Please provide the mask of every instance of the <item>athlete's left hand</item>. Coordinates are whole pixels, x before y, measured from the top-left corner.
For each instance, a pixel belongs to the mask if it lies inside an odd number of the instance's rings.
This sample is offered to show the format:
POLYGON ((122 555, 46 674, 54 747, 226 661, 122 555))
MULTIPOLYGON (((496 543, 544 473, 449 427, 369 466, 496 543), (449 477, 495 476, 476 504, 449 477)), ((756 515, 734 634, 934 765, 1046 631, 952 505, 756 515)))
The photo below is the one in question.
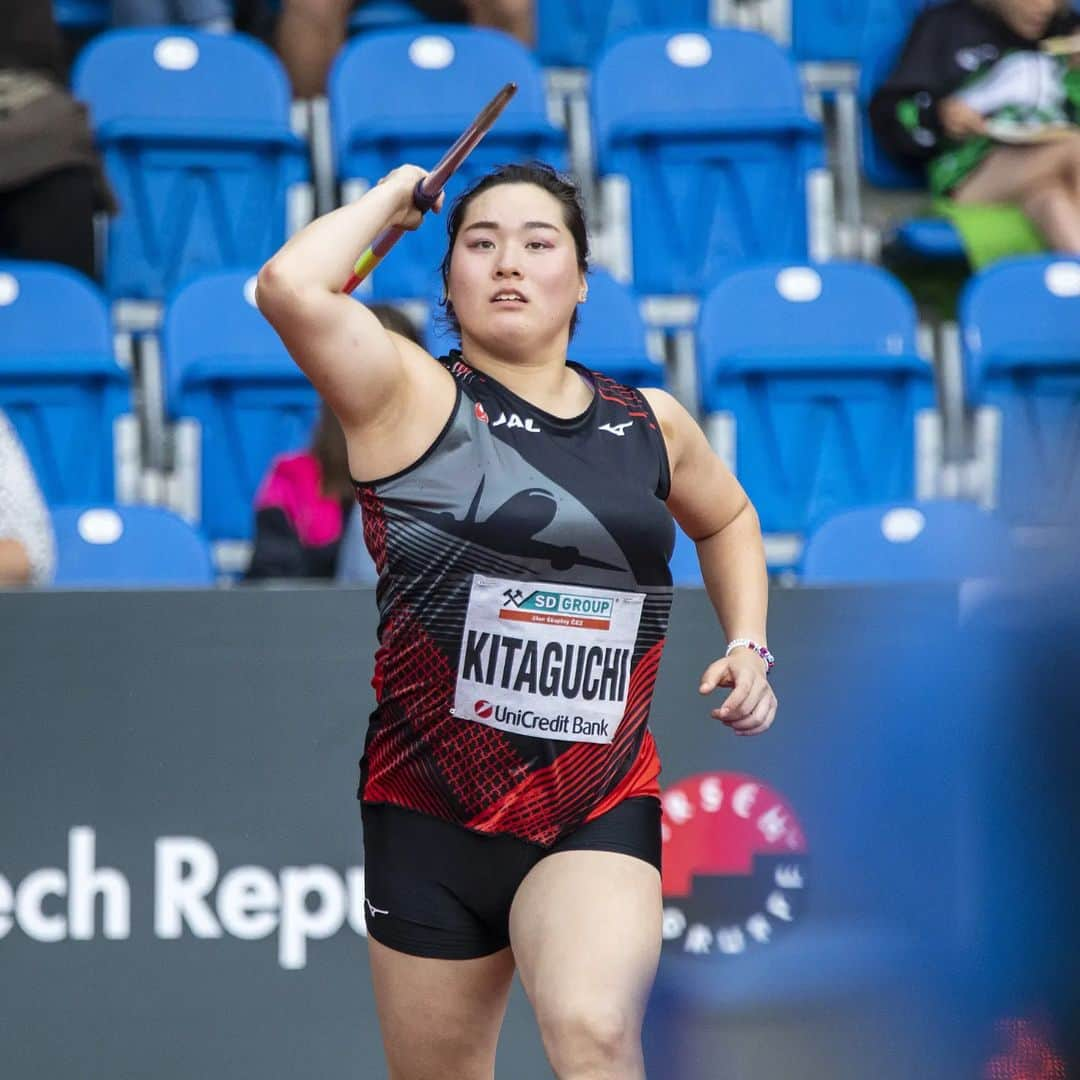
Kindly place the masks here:
POLYGON ((728 725, 738 735, 753 735, 762 733, 772 725, 777 709, 777 700, 766 676, 765 660, 749 649, 737 649, 728 657, 717 660, 705 670, 698 692, 705 696, 719 687, 732 687, 731 692, 722 706, 711 711, 711 715, 728 725))

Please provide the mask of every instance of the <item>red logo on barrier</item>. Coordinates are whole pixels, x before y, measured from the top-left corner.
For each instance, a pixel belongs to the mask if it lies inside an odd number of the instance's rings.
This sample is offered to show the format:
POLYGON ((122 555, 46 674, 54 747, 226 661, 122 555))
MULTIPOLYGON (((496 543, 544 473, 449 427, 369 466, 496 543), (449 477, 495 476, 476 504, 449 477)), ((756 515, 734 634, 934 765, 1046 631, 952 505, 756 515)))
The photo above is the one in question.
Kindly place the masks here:
POLYGON ((789 804, 761 781, 738 773, 707 773, 689 777, 668 788, 663 795, 663 935, 665 948, 701 955, 742 953, 755 946, 764 945, 802 916, 805 906, 808 857, 804 833, 789 804))
POLYGON ((487 700, 479 700, 474 705, 474 711, 479 718, 486 719, 491 717, 493 713, 493 707, 487 700))

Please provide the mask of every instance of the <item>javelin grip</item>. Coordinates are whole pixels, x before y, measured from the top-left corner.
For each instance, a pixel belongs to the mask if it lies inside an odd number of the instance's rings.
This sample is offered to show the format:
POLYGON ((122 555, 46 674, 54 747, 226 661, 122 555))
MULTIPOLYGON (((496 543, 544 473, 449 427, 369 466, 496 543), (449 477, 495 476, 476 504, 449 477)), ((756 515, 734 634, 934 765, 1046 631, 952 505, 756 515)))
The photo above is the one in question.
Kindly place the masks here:
POLYGON ((440 192, 437 188, 434 193, 430 194, 425 190, 424 186, 426 178, 418 181, 413 193, 413 201, 415 208, 422 213, 426 213, 432 210, 438 198, 440 192))

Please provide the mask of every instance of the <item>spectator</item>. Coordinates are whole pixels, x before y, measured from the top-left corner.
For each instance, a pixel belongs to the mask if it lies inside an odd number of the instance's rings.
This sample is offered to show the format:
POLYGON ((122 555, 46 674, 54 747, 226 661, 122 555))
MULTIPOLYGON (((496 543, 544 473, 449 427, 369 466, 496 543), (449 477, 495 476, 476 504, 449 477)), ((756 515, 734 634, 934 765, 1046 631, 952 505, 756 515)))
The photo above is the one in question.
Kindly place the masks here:
POLYGON ((228 0, 112 0, 112 24, 119 27, 128 26, 183 25, 212 32, 227 33, 233 29, 232 8, 228 0))
POLYGON ((63 263, 91 277, 95 273, 93 217, 96 211, 116 208, 101 166, 84 106, 73 98, 66 88, 61 43, 50 3, 27 3, 22 0, 0 0, 0 25, 5 27, 0 39, 0 256, 63 263))
POLYGON ((1066 60, 1068 45, 1056 56, 1042 50, 1043 39, 1068 37, 1080 31, 1080 17, 1065 0, 954 0, 923 12, 916 21, 896 67, 870 103, 870 120, 884 148, 898 159, 926 163, 932 192, 949 200, 944 209, 959 224, 977 268, 997 256, 1046 246, 1063 252, 1080 253, 1080 129, 1076 125, 1080 89, 1071 73, 1076 56, 1066 60), (986 214, 979 218, 985 204, 1010 204, 1024 215, 986 214), (1012 230, 1013 236, 986 236, 990 228, 1012 230))
MULTIPOLYGON (((257 494, 255 505, 255 544, 246 579, 287 578, 334 578, 337 573, 343 533, 356 498, 350 474, 344 435, 335 416, 324 404, 321 408, 312 443, 306 451, 281 455, 274 461, 257 494)), ((420 344, 419 337, 409 319, 393 307, 372 304, 370 308, 387 328, 420 344)), ((347 581, 364 579, 361 570, 351 570, 347 581)), ((362 534, 349 530, 362 544, 362 534)), ((350 565, 355 566, 359 558, 351 558, 350 565)))
POLYGON ((0 410, 0 587, 30 584, 48 584, 52 579, 55 567, 55 542, 50 519, 30 463, 14 429, 4 414, 0 410))
MULTIPOLYGON (((326 77, 333 59, 347 37, 349 17, 353 9, 373 0, 283 0, 276 33, 276 47, 290 75, 295 97, 310 98, 325 94, 326 77)), ((534 32, 533 0, 411 0, 411 5, 422 18, 444 23, 465 22, 498 29, 514 36, 528 47, 532 47, 534 32)))

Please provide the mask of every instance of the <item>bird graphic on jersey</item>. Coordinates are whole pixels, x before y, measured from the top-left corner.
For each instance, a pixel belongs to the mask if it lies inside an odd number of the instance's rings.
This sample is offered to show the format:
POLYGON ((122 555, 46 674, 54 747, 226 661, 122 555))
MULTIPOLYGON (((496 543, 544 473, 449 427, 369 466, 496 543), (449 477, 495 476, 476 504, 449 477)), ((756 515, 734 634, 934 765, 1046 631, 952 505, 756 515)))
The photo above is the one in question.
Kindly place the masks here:
POLYGON ((460 521, 449 511, 434 512, 419 508, 413 509, 413 515, 447 533, 468 541, 482 544, 492 550, 511 556, 548 560, 555 570, 565 571, 575 566, 614 570, 623 569, 611 563, 583 555, 576 546, 550 544, 534 538, 555 520, 559 504, 550 491, 540 488, 528 488, 514 494, 482 521, 476 520, 486 478, 482 477, 464 518, 460 521))

